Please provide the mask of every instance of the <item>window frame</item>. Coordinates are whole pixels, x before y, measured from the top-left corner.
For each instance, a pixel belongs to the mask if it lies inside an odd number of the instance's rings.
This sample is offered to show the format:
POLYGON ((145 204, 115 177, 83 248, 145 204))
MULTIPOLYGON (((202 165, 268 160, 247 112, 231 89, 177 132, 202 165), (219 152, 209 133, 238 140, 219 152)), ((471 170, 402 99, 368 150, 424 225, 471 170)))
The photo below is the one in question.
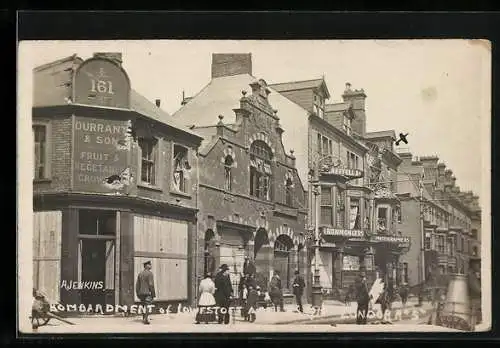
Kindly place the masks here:
POLYGON ((175 151, 176 147, 183 148, 186 152, 186 159, 191 166, 190 159, 191 149, 185 145, 180 143, 172 142, 171 151, 171 165, 170 178, 169 176, 170 182, 170 191, 175 194, 181 195, 185 195, 190 196, 191 193, 190 189, 191 185, 189 184, 190 180, 182 172, 182 179, 183 179, 182 183, 184 186, 184 190, 176 187, 174 183, 174 174, 176 170, 175 165, 175 151))
POLYGON ((138 186, 148 188, 161 189, 162 183, 160 170, 161 156, 160 146, 162 138, 152 136, 154 137, 138 137, 137 142, 139 152, 138 161, 138 186), (143 149, 141 145, 142 141, 155 142, 152 153, 155 153, 156 158, 153 165, 154 167, 154 183, 149 182, 143 180, 142 174, 143 166, 143 149))
POLYGON ((223 164, 224 170, 224 190, 227 191, 231 192, 232 190, 232 184, 233 180, 232 173, 232 169, 234 164, 234 160, 232 156, 228 154, 224 159, 224 166, 223 164), (231 164, 227 164, 227 161, 229 157, 231 160, 231 164))
POLYGON ((273 182, 274 178, 273 163, 273 154, 269 145, 265 142, 261 140, 256 140, 250 145, 249 152, 249 156, 250 160, 249 167, 250 176, 249 191, 250 196, 266 201, 272 201, 274 196, 273 193, 273 182), (271 174, 261 170, 256 166, 252 166, 252 162, 256 163, 257 158, 262 161, 264 166, 266 163, 270 169, 271 174), (265 152, 268 158, 265 158, 262 154, 254 150, 261 148, 261 152, 265 152), (266 194, 262 194, 264 187, 266 194))
POLYGON ((320 203, 320 217, 319 225, 322 226, 333 226, 334 224, 334 199, 332 187, 323 185, 324 186, 320 186, 320 197, 319 195, 320 203), (329 194, 330 200, 330 204, 326 204, 323 200, 323 192, 327 190, 331 191, 330 192, 329 194), (329 219, 329 223, 324 221, 323 218, 323 211, 327 211, 325 210, 329 209, 330 218, 329 219))
POLYGON ((51 137, 52 133, 52 123, 48 120, 33 120, 32 123, 33 157, 33 167, 36 163, 35 148, 35 137, 34 128, 40 126, 45 128, 45 146, 44 153, 45 161, 43 170, 44 176, 40 178, 37 178, 34 172, 34 166, 32 174, 34 182, 38 182, 51 181, 52 179, 51 165, 52 145, 51 137))

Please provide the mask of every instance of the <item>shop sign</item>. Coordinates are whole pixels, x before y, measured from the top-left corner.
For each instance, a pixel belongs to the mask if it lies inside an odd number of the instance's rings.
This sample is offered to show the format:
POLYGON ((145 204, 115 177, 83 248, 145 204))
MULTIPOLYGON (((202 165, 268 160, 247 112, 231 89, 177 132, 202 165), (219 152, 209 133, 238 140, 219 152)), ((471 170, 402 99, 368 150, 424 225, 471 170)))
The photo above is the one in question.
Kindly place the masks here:
POLYGON ((360 238, 364 237, 364 232, 361 230, 338 229, 331 228, 323 228, 323 235, 330 236, 336 236, 354 238, 360 238))
POLYGON ((401 244, 409 244, 410 240, 409 237, 395 236, 386 236, 376 235, 375 237, 374 235, 374 240, 378 242, 383 242, 401 244))
POLYGON ((130 85, 128 77, 122 68, 109 60, 97 58, 92 58, 82 63, 79 67, 75 74, 73 92, 73 102, 79 104, 91 105, 109 107, 129 109, 130 105, 130 85))
POLYGON ((363 177, 363 171, 356 169, 342 168, 338 168, 332 167, 327 170, 323 171, 322 170, 322 174, 329 175, 335 175, 348 177, 350 179, 354 179, 363 177))
POLYGON ((127 121, 102 119, 83 117, 75 117, 73 125, 73 190, 84 192, 107 193, 125 192, 128 187, 132 184, 133 178, 130 167, 128 163, 128 158, 129 148, 125 146, 128 126, 127 121))

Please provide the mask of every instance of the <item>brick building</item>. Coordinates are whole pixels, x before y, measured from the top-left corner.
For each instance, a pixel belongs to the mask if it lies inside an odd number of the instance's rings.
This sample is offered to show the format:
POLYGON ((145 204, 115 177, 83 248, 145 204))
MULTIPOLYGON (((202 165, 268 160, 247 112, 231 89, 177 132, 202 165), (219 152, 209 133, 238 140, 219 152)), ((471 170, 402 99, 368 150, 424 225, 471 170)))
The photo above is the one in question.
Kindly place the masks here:
POLYGON ((351 286, 363 265, 372 281, 377 269, 385 273, 391 272, 399 281, 398 258, 409 247, 409 238, 398 232, 396 227, 399 205, 393 182, 396 178, 396 172, 401 160, 393 151, 394 131, 366 133, 365 96, 364 90, 353 90, 348 82, 342 96, 343 102, 330 104, 326 102, 331 96, 323 79, 311 80, 272 84, 271 87, 308 111, 309 115, 306 124, 297 123, 295 127, 308 128, 308 163, 310 172, 318 171, 317 184, 310 180, 309 189, 309 213, 311 226, 315 224, 314 214, 319 210, 320 242, 319 280, 324 291, 338 297, 351 286), (384 224, 382 229, 378 221, 384 224))
POLYGON ((403 257, 404 273, 405 280, 411 285, 437 280, 439 275, 467 272, 469 258, 475 255, 479 256, 480 246, 480 228, 481 216, 478 201, 478 197, 471 192, 462 192, 455 184, 456 179, 444 163, 438 163, 439 158, 435 156, 423 156, 415 159, 410 152, 406 151, 399 154, 403 160, 399 174, 398 195, 401 201, 402 217, 401 229, 411 236, 413 242, 408 253, 403 257))
POLYGON ((156 278, 157 302, 192 302, 194 295, 194 272, 196 265, 194 254, 196 224, 197 150, 203 138, 184 126, 177 126, 173 118, 160 109, 160 102, 152 103, 132 89, 119 53, 102 53, 84 61, 75 55, 34 68, 34 103, 32 111, 34 147, 34 245, 34 287, 43 291, 52 299, 67 304, 130 304, 137 300, 134 288, 136 276, 142 269, 144 260, 151 260, 156 278))
POLYGON ((283 110, 288 111, 290 117, 302 117, 305 112, 282 96, 270 97, 274 94, 264 80, 252 77, 250 54, 214 54, 212 58, 212 80, 195 96, 183 101, 182 106, 174 115, 176 120, 191 127, 206 138, 199 150, 200 169, 199 180, 198 255, 204 255, 198 259, 197 278, 201 277, 204 270, 214 272, 219 265, 224 263, 229 265, 235 295, 238 296, 238 283, 243 270, 244 257, 248 256, 255 263, 257 283, 266 290, 273 270, 279 270, 286 293, 291 290, 294 269, 305 270, 306 260, 305 252, 306 195, 297 167, 293 150, 287 153, 283 145, 283 137, 286 133, 279 117, 283 110))

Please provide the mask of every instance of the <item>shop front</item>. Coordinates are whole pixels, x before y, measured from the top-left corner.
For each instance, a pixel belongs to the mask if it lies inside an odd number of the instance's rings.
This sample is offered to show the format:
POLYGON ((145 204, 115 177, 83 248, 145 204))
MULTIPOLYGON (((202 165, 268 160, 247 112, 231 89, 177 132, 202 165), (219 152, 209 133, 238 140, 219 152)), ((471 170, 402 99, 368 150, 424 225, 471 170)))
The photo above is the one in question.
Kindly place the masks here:
POLYGON ((374 258, 376 271, 379 271, 380 276, 389 277, 393 279, 396 286, 398 286, 403 282, 405 277, 406 277, 405 272, 407 272, 399 261, 401 255, 409 249, 410 245, 410 238, 405 236, 396 236, 376 235, 371 238, 376 244, 374 245, 375 254, 374 258))

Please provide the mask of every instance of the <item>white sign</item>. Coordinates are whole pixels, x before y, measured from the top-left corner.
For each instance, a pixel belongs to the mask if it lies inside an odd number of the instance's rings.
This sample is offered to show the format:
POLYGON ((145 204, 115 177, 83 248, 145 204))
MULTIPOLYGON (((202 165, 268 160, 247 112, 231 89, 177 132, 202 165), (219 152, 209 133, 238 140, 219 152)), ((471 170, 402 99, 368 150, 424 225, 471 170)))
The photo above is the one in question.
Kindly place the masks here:
POLYGON ((363 173, 362 171, 357 169, 339 168, 331 168, 328 170, 323 172, 323 174, 338 175, 344 176, 352 178, 359 178, 363 177, 363 173))
POLYGON ((330 228, 327 228, 323 229, 323 235, 332 236, 353 237, 364 237, 364 232, 361 230, 338 229, 336 229, 330 228))
POLYGON ((377 241, 382 242, 399 243, 402 244, 406 244, 410 241, 408 237, 404 237, 386 236, 382 236, 378 235, 373 238, 377 241))

